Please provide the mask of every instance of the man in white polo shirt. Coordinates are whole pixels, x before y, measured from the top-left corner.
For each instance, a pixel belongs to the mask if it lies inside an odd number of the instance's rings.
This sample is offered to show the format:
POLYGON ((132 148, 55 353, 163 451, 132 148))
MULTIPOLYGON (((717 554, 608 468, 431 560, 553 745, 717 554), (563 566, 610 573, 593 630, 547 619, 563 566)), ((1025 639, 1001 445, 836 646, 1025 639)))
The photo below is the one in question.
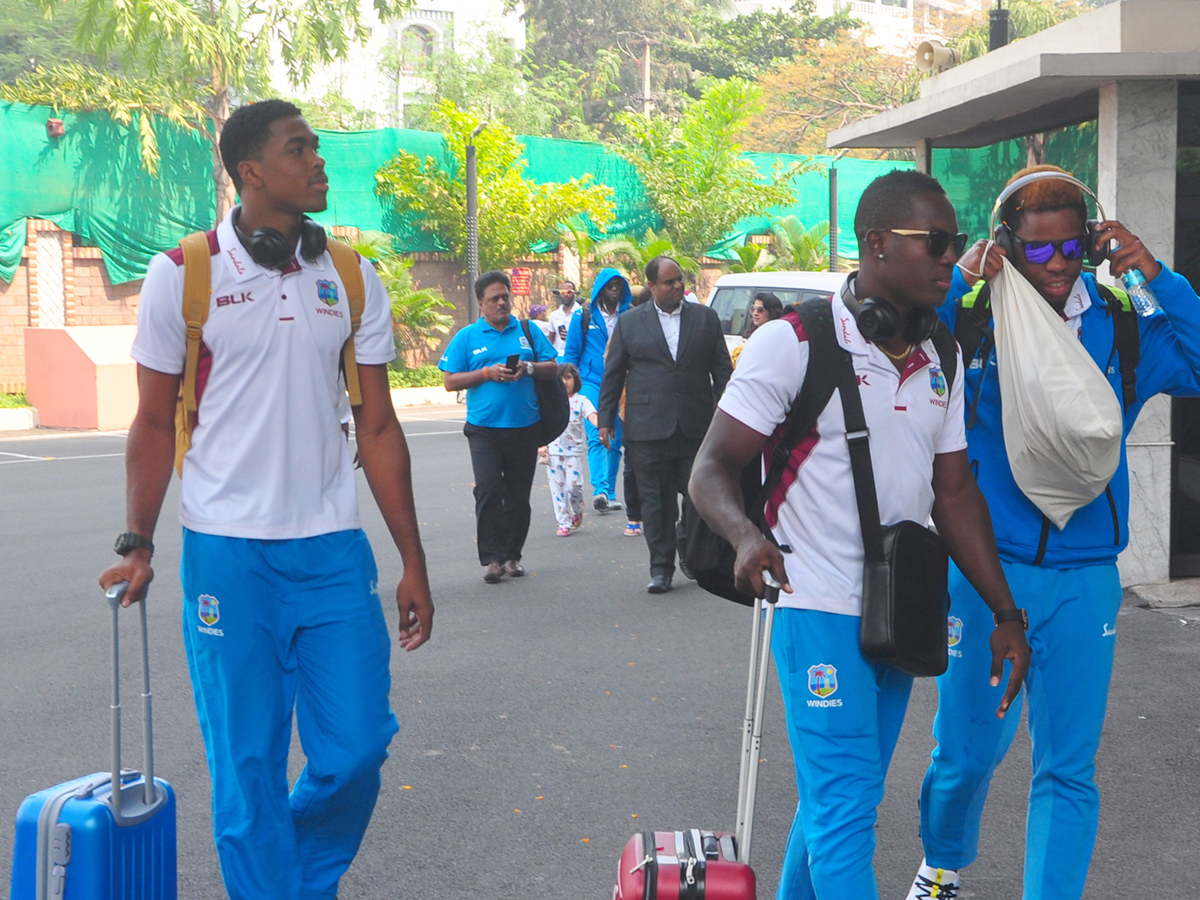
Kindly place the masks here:
MULTIPOLYGON (((784 700, 800 795, 777 895, 780 900, 870 900, 879 896, 873 866, 875 816, 911 689, 912 677, 863 657, 859 645, 864 553, 842 408, 836 396, 791 453, 787 471, 765 511, 778 548, 745 515, 738 479, 743 468, 781 438, 783 424, 804 380, 809 353, 804 327, 793 314, 761 326, 747 343, 693 468, 689 493, 700 514, 738 549, 736 572, 739 587, 763 597, 763 569, 783 583, 772 646, 784 700)), ((932 340, 933 310, 942 302, 965 237, 958 237, 955 211, 937 181, 919 172, 894 171, 874 181, 863 194, 855 219, 862 269, 833 301, 833 322, 840 349, 852 356, 866 419, 882 524, 933 519, 952 556, 1002 621, 993 633, 992 683, 999 684, 1006 659, 1013 664, 998 715, 1002 715, 1019 690, 1030 657, 1021 623, 998 561, 988 510, 969 470, 962 416, 962 377, 948 384, 932 340), (869 342, 859 330, 858 317, 871 304, 891 311, 898 324, 869 342)))
MULTIPOLYGON (((229 119, 220 138, 221 155, 243 202, 210 233, 211 297, 197 372, 198 411, 190 450, 184 455, 181 488, 183 635, 212 780, 214 833, 226 889, 232 900, 312 900, 336 897, 339 879, 355 856, 380 788, 380 769, 397 726, 389 705, 389 638, 379 595, 375 562, 359 519, 353 463, 339 414, 342 348, 352 331, 347 291, 325 247, 324 231, 302 213, 325 209, 328 185, 317 137, 292 103, 272 99, 239 108, 229 119), (294 709, 308 764, 289 794, 287 765, 294 709)), ((125 560, 102 573, 101 585, 129 581, 125 604, 141 600, 151 579, 152 540, 176 451, 174 415, 188 344, 182 309, 184 266, 179 250, 153 258, 143 287, 133 355, 138 364, 139 406, 127 443, 127 528, 116 547, 125 560)), ((396 592, 400 646, 412 651, 430 637, 433 609, 413 501, 408 448, 390 402, 386 366, 394 356, 390 303, 369 262, 358 260, 366 291, 361 326, 353 337, 363 403, 353 408, 359 456, 370 487, 403 561, 404 573, 396 592)))

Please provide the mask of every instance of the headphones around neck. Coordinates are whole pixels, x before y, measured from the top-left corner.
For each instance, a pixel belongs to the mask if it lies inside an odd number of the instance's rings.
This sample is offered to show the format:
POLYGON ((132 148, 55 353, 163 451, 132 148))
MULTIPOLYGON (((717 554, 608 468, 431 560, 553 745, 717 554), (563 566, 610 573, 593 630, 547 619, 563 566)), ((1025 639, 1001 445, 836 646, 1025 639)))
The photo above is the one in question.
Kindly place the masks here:
POLYGON ((1012 231, 1008 224, 1003 221, 997 223, 997 218, 1005 202, 1018 191, 1032 182, 1045 179, 1058 179, 1074 185, 1094 200, 1099 219, 1087 219, 1085 227, 1089 238, 1086 250, 1086 259, 1090 266, 1097 267, 1108 259, 1109 252, 1107 242, 1099 245, 1096 239, 1099 229, 1099 223, 1107 218, 1106 214, 1097 196, 1087 185, 1065 172, 1039 171, 1023 176, 1012 183, 997 197, 992 211, 989 230, 994 236, 996 244, 1003 249, 1010 259, 1015 259, 1016 245, 1012 231))
POLYGON ((888 301, 870 297, 859 300, 854 294, 853 284, 859 272, 855 271, 848 275, 841 288, 841 298, 848 309, 855 318, 859 332, 870 341, 878 343, 903 333, 904 338, 914 344, 918 344, 932 337, 939 321, 935 309, 924 308, 911 311, 907 320, 903 319, 898 309, 888 301))
MULTIPOLYGON (((253 260, 266 269, 284 270, 294 258, 295 248, 286 235, 276 229, 268 227, 259 228, 249 235, 238 226, 241 210, 239 206, 235 208, 232 221, 236 232, 253 260)), ((300 222, 300 254, 309 263, 314 262, 326 251, 327 237, 323 227, 307 216, 302 216, 300 222)))

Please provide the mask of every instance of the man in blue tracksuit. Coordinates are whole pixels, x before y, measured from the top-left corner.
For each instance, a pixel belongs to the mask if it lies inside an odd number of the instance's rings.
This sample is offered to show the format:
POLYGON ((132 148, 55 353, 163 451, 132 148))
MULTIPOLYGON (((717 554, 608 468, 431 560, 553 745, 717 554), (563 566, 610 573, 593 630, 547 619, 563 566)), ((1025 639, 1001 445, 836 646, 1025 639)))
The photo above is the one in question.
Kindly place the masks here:
MULTIPOLYGON (((1133 315, 1123 292, 1099 288, 1093 275, 1081 273, 1088 242, 1086 201, 1079 188, 1062 178, 1046 177, 1021 187, 1001 208, 1001 221, 1014 237, 1009 254, 981 241, 960 260, 941 317, 962 337, 963 316, 985 325, 977 351, 965 340, 968 454, 992 514, 1000 557, 1012 592, 1026 603, 1032 663, 1026 683, 1033 769, 1026 833, 1024 900, 1078 900, 1082 895, 1097 830, 1099 802, 1094 773, 1113 662, 1121 586, 1115 560, 1128 541, 1129 477, 1124 443, 1144 403, 1159 392, 1177 396, 1200 394, 1200 299, 1186 280, 1160 263, 1119 221, 1099 222, 1095 245, 1114 240, 1121 246, 1109 258, 1113 275, 1140 268, 1163 309, 1145 318, 1133 315), (1005 450, 995 344, 986 335, 991 310, 980 315, 979 272, 988 280, 1000 271, 1004 254, 1077 335, 1121 402, 1124 419, 1120 464, 1104 493, 1076 512, 1063 530, 1050 523, 1016 485, 1005 450)), ((991 613, 960 573, 951 567, 950 669, 938 680, 939 709, 933 729, 937 744, 921 792, 921 832, 926 857, 909 898, 957 897, 958 871, 977 857, 981 814, 992 774, 1005 755, 1020 721, 1018 700, 1003 721, 993 716, 998 689, 987 686, 991 613)), ((1065 174, 1053 167, 1032 167, 1012 179, 1040 170, 1065 174)))
MULTIPOLYGON (((605 268, 599 272, 594 282, 590 305, 572 315, 563 356, 565 362, 576 365, 580 372, 583 394, 597 406, 604 369, 607 344, 617 317, 630 308, 632 296, 628 282, 615 268, 605 268)), ((608 449, 600 442, 598 429, 585 422, 588 442, 588 461, 595 509, 602 512, 622 509, 621 504, 616 501, 616 480, 621 460, 621 428, 619 418, 615 426, 615 435, 608 449)))

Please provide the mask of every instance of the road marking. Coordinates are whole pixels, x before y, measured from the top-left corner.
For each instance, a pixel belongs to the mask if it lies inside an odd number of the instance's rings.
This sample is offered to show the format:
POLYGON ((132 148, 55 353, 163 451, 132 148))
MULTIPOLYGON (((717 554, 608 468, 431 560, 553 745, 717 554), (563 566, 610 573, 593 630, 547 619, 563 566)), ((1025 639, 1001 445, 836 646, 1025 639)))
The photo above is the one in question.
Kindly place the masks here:
POLYGON ((43 460, 45 457, 36 456, 0 451, 0 456, 10 456, 20 458, 17 460, 43 460))
MULTIPOLYGON (((0 466, 10 464, 66 460, 102 459, 107 458, 123 457, 127 454, 123 453, 97 454, 70 456, 62 456, 58 457, 50 456, 43 457, 27 456, 16 459, 12 459, 0 460, 0 466)), ((1 455, 5 455, 9 456, 17 454, 2 453, 1 455)))

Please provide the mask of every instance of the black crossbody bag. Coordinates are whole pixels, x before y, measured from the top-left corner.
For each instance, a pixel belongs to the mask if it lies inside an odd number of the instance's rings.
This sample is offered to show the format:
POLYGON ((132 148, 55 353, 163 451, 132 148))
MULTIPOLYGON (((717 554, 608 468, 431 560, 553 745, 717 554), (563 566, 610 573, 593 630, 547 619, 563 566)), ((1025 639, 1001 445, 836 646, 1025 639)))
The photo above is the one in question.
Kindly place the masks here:
POLYGON ((887 665, 912 676, 938 676, 946 671, 948 663, 947 620, 949 609, 948 580, 948 553, 941 537, 923 525, 909 520, 885 527, 881 525, 866 423, 851 356, 844 352, 838 379, 864 548, 864 569, 860 637, 861 650, 867 659, 887 665))
MULTIPOLYGON (((570 417, 569 397, 561 378, 534 381, 540 416, 539 421, 530 426, 533 439, 537 442, 537 446, 544 446, 555 440, 566 430, 570 417)), ((534 363, 540 362, 528 319, 520 319, 521 325, 534 356, 534 363)))

